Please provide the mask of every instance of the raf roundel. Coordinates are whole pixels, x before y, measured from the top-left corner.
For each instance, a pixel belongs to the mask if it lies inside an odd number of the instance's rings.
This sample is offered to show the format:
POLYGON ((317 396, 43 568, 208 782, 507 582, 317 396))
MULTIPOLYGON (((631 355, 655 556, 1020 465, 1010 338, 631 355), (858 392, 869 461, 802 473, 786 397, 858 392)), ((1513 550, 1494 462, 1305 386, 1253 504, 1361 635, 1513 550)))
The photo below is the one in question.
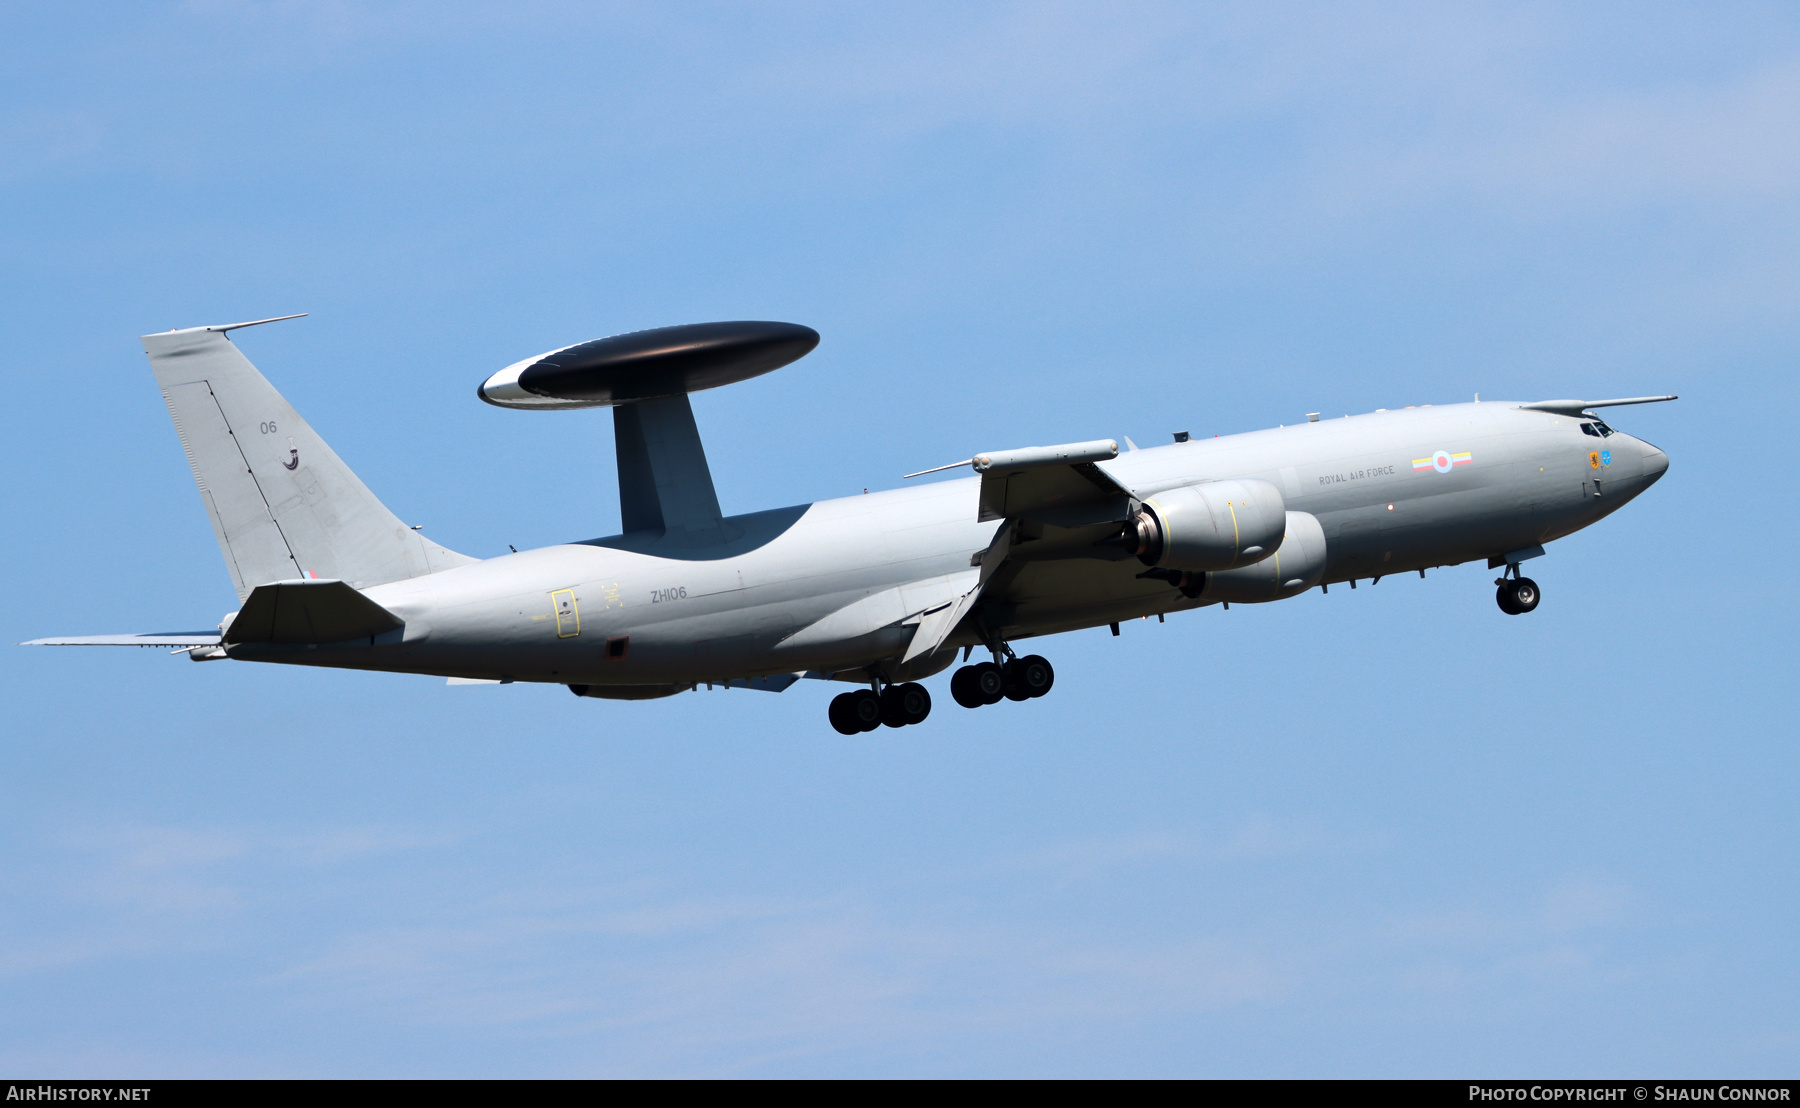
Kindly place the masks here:
POLYGON ((1448 473, 1455 467, 1472 463, 1472 452, 1451 453, 1443 450, 1438 450, 1428 457, 1413 460, 1412 467, 1415 472, 1434 471, 1441 474, 1448 473))

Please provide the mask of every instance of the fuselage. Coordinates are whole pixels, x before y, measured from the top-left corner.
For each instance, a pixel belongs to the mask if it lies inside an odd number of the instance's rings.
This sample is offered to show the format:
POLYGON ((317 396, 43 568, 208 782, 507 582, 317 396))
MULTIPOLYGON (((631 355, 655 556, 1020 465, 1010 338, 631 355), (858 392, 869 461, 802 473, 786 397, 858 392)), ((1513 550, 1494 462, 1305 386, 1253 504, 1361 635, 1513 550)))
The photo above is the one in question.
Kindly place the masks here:
MULTIPOLYGON (((698 683, 795 672, 841 673, 896 657, 913 628, 845 624, 854 634, 800 633, 854 604, 892 592, 903 615, 909 598, 950 594, 1005 524, 978 520, 979 478, 964 478, 726 518, 724 537, 641 532, 520 552, 364 590, 369 598, 406 621, 405 633, 387 645, 353 647, 244 644, 230 648, 232 657, 328 666, 670 691, 698 683)), ((1490 402, 1384 411, 1126 452, 1099 468, 1138 497, 1201 481, 1254 477, 1279 487, 1288 510, 1316 516, 1327 543, 1326 584, 1493 557, 1565 536, 1608 515, 1658 479, 1669 464, 1660 449, 1592 420, 1490 402)), ((1003 593, 986 602, 986 635, 1011 640, 1209 605, 1207 596, 1190 599, 1114 548, 1086 541, 1037 557, 1025 543, 1003 593)), ((902 677, 916 677, 949 664, 956 648, 980 641, 983 631, 964 627, 902 677)))

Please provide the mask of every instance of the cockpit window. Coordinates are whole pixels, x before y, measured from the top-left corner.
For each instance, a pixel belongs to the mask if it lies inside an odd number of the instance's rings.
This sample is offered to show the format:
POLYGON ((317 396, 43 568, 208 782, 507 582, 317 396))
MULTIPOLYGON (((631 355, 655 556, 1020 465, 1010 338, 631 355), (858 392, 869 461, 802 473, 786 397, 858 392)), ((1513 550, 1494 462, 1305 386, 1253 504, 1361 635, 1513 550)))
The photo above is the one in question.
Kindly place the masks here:
POLYGON ((1601 437, 1609 437, 1615 433, 1610 427, 1603 422, 1596 420, 1593 425, 1596 430, 1601 437))
POLYGON ((1580 424, 1580 428, 1583 433, 1592 436, 1599 437, 1599 433, 1596 429, 1595 424, 1585 422, 1580 424))

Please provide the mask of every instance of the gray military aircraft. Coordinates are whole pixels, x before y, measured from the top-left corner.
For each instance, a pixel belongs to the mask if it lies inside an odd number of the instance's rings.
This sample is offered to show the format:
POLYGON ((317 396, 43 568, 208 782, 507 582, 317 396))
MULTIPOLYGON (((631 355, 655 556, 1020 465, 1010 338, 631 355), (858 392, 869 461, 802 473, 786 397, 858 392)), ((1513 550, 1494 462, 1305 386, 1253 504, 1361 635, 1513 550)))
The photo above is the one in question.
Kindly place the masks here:
POLYGON ((1055 679, 1049 660, 1013 650, 1024 639, 1219 604, 1273 602, 1342 583, 1486 559, 1502 612, 1517 616, 1538 607, 1539 587, 1518 568, 1551 541, 1599 521, 1653 484, 1668 468, 1664 451, 1609 427, 1592 409, 1676 399, 1672 396, 1408 407, 1248 433, 1121 451, 1113 440, 986 452, 909 477, 967 467, 974 476, 735 516, 721 515, 688 395, 788 365, 814 348, 820 336, 801 325, 765 322, 708 323, 647 330, 569 346, 507 366, 478 387, 481 400, 513 409, 612 407, 622 520, 619 534, 479 560, 441 547, 402 522, 379 501, 229 340, 229 332, 263 321, 155 333, 142 338, 241 603, 209 632, 37 639, 33 644, 165 646, 196 661, 230 659, 447 676, 452 683, 553 682, 583 697, 645 700, 712 685, 782 691, 804 676, 862 685, 831 700, 829 720, 844 735, 922 722, 932 705, 922 681, 982 647, 991 658, 955 671, 950 695, 967 708, 1044 696, 1055 679))

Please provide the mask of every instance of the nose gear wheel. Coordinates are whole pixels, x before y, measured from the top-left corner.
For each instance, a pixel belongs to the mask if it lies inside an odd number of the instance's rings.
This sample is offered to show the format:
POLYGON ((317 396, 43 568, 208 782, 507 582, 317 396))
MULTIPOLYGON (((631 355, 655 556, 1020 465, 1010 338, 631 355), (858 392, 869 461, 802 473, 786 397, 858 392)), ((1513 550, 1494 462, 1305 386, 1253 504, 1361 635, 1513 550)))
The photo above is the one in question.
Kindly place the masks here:
POLYGON ((1518 577, 1513 579, 1502 578, 1497 580, 1496 602, 1502 611, 1510 615, 1518 615, 1528 613, 1537 607, 1541 598, 1541 593, 1535 581, 1529 578, 1518 577))

